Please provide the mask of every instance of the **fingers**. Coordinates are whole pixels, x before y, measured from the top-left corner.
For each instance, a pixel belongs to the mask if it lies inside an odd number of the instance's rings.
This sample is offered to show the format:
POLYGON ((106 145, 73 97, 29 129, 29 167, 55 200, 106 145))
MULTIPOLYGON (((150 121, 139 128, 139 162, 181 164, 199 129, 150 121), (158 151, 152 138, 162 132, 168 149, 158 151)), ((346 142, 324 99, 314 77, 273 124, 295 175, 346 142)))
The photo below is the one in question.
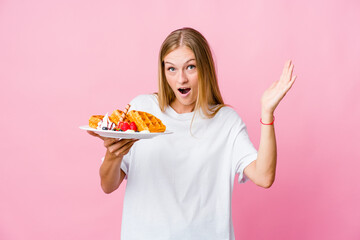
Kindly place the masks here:
POLYGON ((277 82, 281 83, 276 86, 278 86, 281 93, 281 94, 285 95, 290 89, 294 83, 296 78, 296 76, 293 76, 294 65, 291 60, 288 60, 285 64, 283 71, 283 73, 280 80, 277 82))
POLYGON ((111 138, 105 138, 104 141, 104 146, 107 148, 116 142, 119 142, 119 139, 111 138))
POLYGON ((291 81, 292 79, 292 75, 294 67, 294 64, 291 63, 288 70, 285 80, 287 83, 287 81, 291 81))
POLYGON ((290 79, 288 86, 289 84, 289 88, 287 89, 290 89, 294 83, 297 77, 296 75, 294 76, 293 76, 291 80, 290 79))
POLYGON ((293 76, 292 78, 288 83, 285 90, 285 94, 290 90, 294 83, 297 76, 293 76))
POLYGON ((113 153, 117 156, 121 155, 120 154, 124 155, 128 152, 131 147, 138 139, 124 139, 120 140, 114 139, 106 139, 104 142, 105 147, 107 148, 110 153, 113 153))
POLYGON ((291 60, 287 60, 284 66, 280 79, 283 79, 286 75, 289 67, 291 63, 291 60))
POLYGON ((95 137, 99 136, 99 135, 91 131, 87 130, 87 133, 93 136, 97 136, 95 137))
POLYGON ((90 131, 87 131, 87 133, 95 137, 97 137, 103 140, 104 140, 104 137, 102 137, 94 132, 90 131))
POLYGON ((294 65, 291 60, 288 60, 285 64, 280 80, 281 83, 286 84, 290 81, 292 80, 292 75, 294 67, 294 65))
POLYGON ((135 142, 139 140, 135 140, 135 141, 130 142, 125 145, 120 149, 116 151, 115 150, 115 155, 118 156, 120 156, 120 154, 125 155, 128 153, 135 142))

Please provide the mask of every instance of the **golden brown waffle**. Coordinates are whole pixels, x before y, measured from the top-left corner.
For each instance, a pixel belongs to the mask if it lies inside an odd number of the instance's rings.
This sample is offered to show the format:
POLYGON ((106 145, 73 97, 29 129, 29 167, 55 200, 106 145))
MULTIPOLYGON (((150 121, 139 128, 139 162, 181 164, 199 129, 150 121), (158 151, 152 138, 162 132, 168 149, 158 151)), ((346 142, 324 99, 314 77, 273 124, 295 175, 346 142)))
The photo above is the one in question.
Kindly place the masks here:
POLYGON ((95 130, 98 126, 98 124, 104 117, 104 115, 94 115, 90 117, 89 121, 89 125, 91 128, 95 128, 95 130))
POLYGON ((109 117, 110 121, 111 121, 117 125, 118 125, 119 122, 123 113, 123 111, 119 110, 114 110, 112 114, 109 117))
POLYGON ((127 115, 127 117, 130 121, 135 122, 136 125, 139 132, 140 131, 147 130, 151 132, 163 132, 166 130, 166 126, 161 122, 161 120, 152 115, 152 114, 144 112, 132 110, 127 115))

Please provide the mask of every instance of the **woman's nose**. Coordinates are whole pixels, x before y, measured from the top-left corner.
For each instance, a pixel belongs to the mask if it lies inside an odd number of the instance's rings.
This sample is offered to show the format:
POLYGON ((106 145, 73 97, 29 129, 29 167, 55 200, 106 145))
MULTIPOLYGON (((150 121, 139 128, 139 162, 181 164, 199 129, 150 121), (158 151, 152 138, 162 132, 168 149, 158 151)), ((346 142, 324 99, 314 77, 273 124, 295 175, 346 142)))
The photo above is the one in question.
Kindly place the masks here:
POLYGON ((181 83, 182 84, 187 82, 188 80, 186 73, 183 71, 181 71, 178 78, 178 83, 181 83))

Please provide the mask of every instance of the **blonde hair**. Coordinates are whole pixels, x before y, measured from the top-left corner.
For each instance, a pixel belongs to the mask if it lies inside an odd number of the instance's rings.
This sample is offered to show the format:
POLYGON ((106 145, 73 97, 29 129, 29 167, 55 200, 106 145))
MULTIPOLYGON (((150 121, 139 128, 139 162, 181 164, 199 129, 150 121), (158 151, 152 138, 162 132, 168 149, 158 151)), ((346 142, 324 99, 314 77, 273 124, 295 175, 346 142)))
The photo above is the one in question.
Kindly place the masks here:
POLYGON ((164 112, 166 108, 174 101, 176 97, 166 79, 165 73, 164 60, 165 56, 176 49, 182 46, 185 46, 192 50, 195 56, 199 88, 194 111, 202 110, 203 114, 208 118, 214 117, 219 110, 225 105, 222 98, 218 84, 214 61, 212 55, 208 42, 201 33, 191 28, 181 28, 170 33, 162 44, 159 54, 158 73, 159 83, 158 81, 159 88, 158 97, 160 110, 164 112))

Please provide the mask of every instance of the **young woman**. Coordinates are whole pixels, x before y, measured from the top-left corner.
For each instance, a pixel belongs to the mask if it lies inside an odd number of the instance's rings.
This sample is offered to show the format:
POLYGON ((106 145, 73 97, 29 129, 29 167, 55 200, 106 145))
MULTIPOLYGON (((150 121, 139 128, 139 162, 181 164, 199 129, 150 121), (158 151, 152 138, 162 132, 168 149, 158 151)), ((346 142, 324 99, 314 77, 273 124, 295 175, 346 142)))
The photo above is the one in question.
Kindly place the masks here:
POLYGON ((159 56, 159 93, 152 95, 140 95, 131 101, 131 108, 151 113, 161 119, 169 131, 174 133, 147 140, 122 140, 102 138, 107 151, 100 169, 101 185, 104 192, 110 193, 118 188, 125 177, 127 181, 123 210, 121 240, 134 239, 197 239, 234 239, 234 234, 231 216, 231 199, 234 179, 237 173, 240 184, 249 179, 261 187, 269 188, 275 180, 276 160, 276 145, 273 114, 276 107, 294 83, 296 77, 292 75, 294 66, 290 61, 286 62, 280 80, 275 82, 264 93, 261 100, 261 138, 258 152, 249 140, 245 124, 234 110, 224 104, 218 85, 212 55, 206 39, 196 30, 189 28, 182 28, 171 33, 162 44, 159 56))

